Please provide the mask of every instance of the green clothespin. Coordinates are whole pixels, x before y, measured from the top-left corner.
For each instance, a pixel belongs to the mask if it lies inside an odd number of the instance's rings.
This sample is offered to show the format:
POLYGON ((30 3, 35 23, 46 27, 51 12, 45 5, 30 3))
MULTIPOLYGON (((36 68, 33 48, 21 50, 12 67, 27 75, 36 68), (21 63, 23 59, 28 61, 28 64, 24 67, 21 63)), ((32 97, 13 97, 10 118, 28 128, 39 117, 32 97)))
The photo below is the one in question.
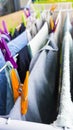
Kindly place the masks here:
POLYGON ((9 31, 11 34, 11 36, 13 36, 15 31, 15 28, 17 27, 13 27, 9 29, 9 31))
POLYGON ((38 9, 37 14, 37 18, 40 18, 40 11, 38 9))
POLYGON ((40 11, 37 7, 33 7, 35 8, 36 16, 36 18, 40 18, 41 14, 40 16, 40 11))
POLYGON ((23 12, 22 17, 22 22, 23 22, 25 27, 26 27, 26 23, 27 25, 25 14, 23 12))
POLYGON ((13 27, 12 24, 12 20, 10 18, 8 25, 9 23, 9 29, 8 29, 12 37, 14 34, 16 26, 13 27))

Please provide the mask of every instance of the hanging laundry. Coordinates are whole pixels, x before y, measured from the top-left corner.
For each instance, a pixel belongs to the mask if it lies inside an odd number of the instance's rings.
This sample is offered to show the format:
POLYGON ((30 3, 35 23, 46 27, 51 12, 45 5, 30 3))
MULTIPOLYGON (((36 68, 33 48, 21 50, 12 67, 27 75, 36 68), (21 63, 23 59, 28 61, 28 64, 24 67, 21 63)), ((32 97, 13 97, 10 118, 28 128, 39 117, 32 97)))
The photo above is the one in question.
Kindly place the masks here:
POLYGON ((40 30, 44 23, 42 17, 37 19, 36 18, 35 24, 38 32, 40 30))
POLYGON ((26 73, 29 69, 30 62, 31 60, 30 53, 28 47, 29 46, 25 46, 24 48, 19 51, 19 56, 18 54, 17 60, 18 68, 17 68, 21 82, 23 83, 26 75, 26 73))
POLYGON ((70 73, 72 72, 70 71, 72 66, 70 66, 70 63, 72 59, 70 58, 73 58, 71 54, 72 52, 73 45, 71 36, 69 31, 68 31, 66 32, 65 32, 62 45, 62 69, 61 67, 62 71, 62 83, 60 84, 61 86, 59 87, 61 87, 60 102, 59 112, 56 122, 55 120, 55 125, 61 127, 72 128, 73 124, 73 115, 72 117, 73 109, 73 102, 71 100, 70 85, 71 85, 70 83, 70 79, 72 75, 70 73))
MULTIPOLYGON (((4 69, 1 73, 0 71, 0 115, 5 115, 6 113, 6 98, 7 88, 8 82, 7 84, 7 80, 4 69)), ((5 61, 3 55, 0 49, 0 69, 1 69, 3 65, 4 67, 5 61)))
POLYGON ((13 40, 9 42, 8 46, 13 56, 17 53, 28 43, 28 39, 27 32, 25 30, 23 33, 13 40))
POLYGON ((70 17, 68 12, 67 12, 65 20, 63 27, 63 36, 66 31, 71 31, 72 27, 70 20, 70 17))
POLYGON ((5 92, 7 92, 6 97, 6 115, 8 115, 14 104, 13 94, 12 89, 10 78, 10 72, 12 68, 9 64, 5 69, 5 73, 7 78, 7 84, 8 82, 6 89, 7 87, 7 91, 5 92))
POLYGON ((48 24, 45 22, 43 26, 37 34, 28 44, 28 46, 30 50, 31 57, 35 55, 39 49, 43 47, 45 44, 47 40, 48 34, 48 24))
MULTIPOLYGON (((5 73, 5 71, 1 71, 3 72, 0 72, 0 115, 5 115, 6 113, 6 101, 7 97, 6 99, 7 89, 7 84, 8 86, 7 79, 5 73)), ((12 56, 16 56, 14 55, 19 52, 28 42, 27 34, 30 32, 27 33, 26 31, 24 32, 19 36, 15 39, 9 42, 8 45, 9 48, 11 52, 12 56)), ((5 65, 5 61, 3 56, 0 50, 0 68, 1 68, 5 65)))
POLYGON ((25 28, 24 23, 21 23, 21 25, 19 29, 19 34, 20 34, 25 31, 26 27, 25 28))
POLYGON ((26 27, 25 28, 24 23, 21 23, 19 30, 17 30, 16 27, 14 31, 12 35, 12 30, 10 30, 10 35, 11 33, 10 37, 11 35, 11 40, 15 39, 17 37, 25 31, 26 27))
POLYGON ((33 56, 30 64, 29 71, 30 69, 29 83, 28 104, 28 110, 25 116, 23 116, 23 120, 26 120, 34 122, 47 123, 47 124, 51 123, 56 119, 57 113, 57 104, 58 88, 58 84, 57 82, 59 81, 58 72, 58 66, 57 64, 59 59, 58 54, 58 42, 60 45, 59 40, 59 36, 60 30, 57 30, 60 28, 61 20, 61 14, 59 14, 59 21, 56 29, 55 32, 49 35, 49 39, 48 43, 33 56), (46 69, 47 68, 49 69, 46 69))
MULTIPOLYGON (((28 105, 28 111, 26 115, 25 116, 26 120, 36 122, 47 123, 51 123, 55 118, 56 111, 55 109, 56 105, 55 96, 54 98, 55 92, 55 88, 56 72, 57 71, 56 68, 57 62, 56 55, 57 57, 57 52, 56 52, 58 49, 55 43, 53 46, 53 43, 50 41, 47 45, 34 56, 31 62, 30 70, 29 83, 29 88, 28 105), (45 69, 48 68, 47 70, 45 69), (52 70, 52 74, 51 72, 52 70)), ((24 120, 24 115, 23 118, 24 120)))

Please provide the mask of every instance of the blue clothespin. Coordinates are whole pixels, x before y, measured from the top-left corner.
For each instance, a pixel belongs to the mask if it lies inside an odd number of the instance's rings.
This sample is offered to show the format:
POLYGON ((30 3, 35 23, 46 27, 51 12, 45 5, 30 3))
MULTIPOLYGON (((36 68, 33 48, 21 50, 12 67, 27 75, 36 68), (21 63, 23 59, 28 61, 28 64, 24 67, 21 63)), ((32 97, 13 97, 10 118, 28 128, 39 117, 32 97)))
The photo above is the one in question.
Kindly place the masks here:
POLYGON ((15 69, 16 67, 17 69, 17 65, 13 58, 9 49, 4 39, 2 38, 1 37, 0 43, 0 47, 5 59, 5 61, 10 61, 15 69))

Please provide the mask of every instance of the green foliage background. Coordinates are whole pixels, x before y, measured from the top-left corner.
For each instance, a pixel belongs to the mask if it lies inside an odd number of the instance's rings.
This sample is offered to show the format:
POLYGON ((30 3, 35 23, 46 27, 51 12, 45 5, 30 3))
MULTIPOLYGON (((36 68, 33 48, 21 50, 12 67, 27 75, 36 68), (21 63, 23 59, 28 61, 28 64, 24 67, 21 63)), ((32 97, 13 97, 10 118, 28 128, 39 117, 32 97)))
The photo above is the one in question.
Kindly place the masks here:
POLYGON ((34 4, 35 3, 49 3, 62 2, 73 2, 73 0, 35 0, 34 4))

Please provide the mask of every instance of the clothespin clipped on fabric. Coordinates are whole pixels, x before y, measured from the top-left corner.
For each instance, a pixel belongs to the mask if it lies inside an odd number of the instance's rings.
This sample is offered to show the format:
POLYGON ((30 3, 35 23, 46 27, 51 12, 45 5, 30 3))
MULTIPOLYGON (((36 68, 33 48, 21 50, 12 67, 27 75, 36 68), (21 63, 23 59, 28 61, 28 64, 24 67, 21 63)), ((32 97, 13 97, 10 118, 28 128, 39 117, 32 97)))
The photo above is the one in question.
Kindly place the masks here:
POLYGON ((30 9, 27 5, 24 9, 24 13, 27 19, 31 14, 30 11, 30 9))
POLYGON ((3 38, 1 38, 0 43, 0 47, 6 61, 10 61, 15 69, 16 67, 17 69, 17 65, 13 58, 9 49, 7 45, 7 44, 3 38))
POLYGON ((50 13, 52 14, 55 10, 57 7, 57 5, 52 5, 50 9, 50 13))
POLYGON ((31 5, 31 9, 34 11, 32 12, 36 14, 34 15, 38 18, 40 18, 40 12, 38 8, 32 4, 31 5))
POLYGON ((39 18, 40 18, 41 14, 40 16, 40 11, 38 9, 36 17, 39 18))
POLYGON ((3 19, 2 24, 4 31, 3 31, 5 35, 7 35, 9 38, 10 40, 10 36, 8 31, 6 25, 5 21, 3 19))
POLYGON ((4 30, 4 32, 8 34, 8 31, 4 20, 3 19, 2 23, 4 30))
POLYGON ((11 36, 13 36, 15 31, 15 27, 16 29, 15 25, 14 27, 10 28, 9 32, 11 33, 11 36))
POLYGON ((51 32, 54 31, 55 25, 54 21, 51 15, 50 17, 50 26, 51 32))
POLYGON ((29 70, 28 72, 27 70, 26 75, 22 89, 21 98, 21 114, 23 115, 27 113, 28 107, 28 84, 29 74, 29 70))
POLYGON ((22 23, 23 21, 25 28, 27 24, 27 20, 24 13, 22 15, 22 23))
POLYGON ((16 26, 14 25, 13 24, 11 19, 9 19, 8 26, 8 30, 12 37, 14 34, 16 26), (12 25, 13 25, 13 26, 12 27, 12 25))
POLYGON ((11 72, 10 73, 10 74, 12 85, 13 92, 14 98, 14 102, 16 102, 16 101, 20 95, 21 97, 21 105, 20 103, 21 107, 21 112, 22 116, 24 113, 25 115, 28 109, 28 81, 29 75, 29 71, 26 72, 26 76, 24 82, 24 84, 21 84, 19 80, 15 70, 13 68, 11 72))
POLYGON ((34 7, 36 15, 36 18, 40 18, 41 14, 40 13, 40 9, 39 9, 36 7, 34 7))
POLYGON ((10 38, 9 34, 5 33, 1 28, 0 31, 1 36, 5 38, 5 36, 7 40, 10 41, 11 38, 10 38))

